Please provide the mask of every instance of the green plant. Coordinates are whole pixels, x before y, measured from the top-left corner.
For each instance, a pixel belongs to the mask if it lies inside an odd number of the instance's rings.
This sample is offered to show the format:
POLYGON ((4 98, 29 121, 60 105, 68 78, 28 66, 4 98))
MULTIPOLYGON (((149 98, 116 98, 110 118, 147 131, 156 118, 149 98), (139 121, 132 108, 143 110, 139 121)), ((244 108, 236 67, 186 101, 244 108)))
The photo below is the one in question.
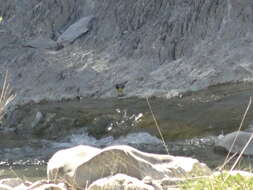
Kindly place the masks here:
POLYGON ((229 175, 228 173, 224 172, 218 175, 213 175, 209 177, 201 177, 197 179, 195 179, 197 178, 185 180, 187 181, 180 185, 181 189, 186 190, 252 190, 253 188, 253 177, 246 177, 239 174, 233 175, 229 175))

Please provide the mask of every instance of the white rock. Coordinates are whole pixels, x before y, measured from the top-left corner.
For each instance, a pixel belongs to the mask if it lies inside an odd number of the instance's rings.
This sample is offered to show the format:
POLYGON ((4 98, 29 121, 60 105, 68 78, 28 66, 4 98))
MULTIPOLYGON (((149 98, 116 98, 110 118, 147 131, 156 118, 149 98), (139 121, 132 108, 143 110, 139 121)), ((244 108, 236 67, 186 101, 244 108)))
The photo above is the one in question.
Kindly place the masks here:
POLYGON ((22 179, 18 178, 5 178, 7 179, 2 179, 0 180, 0 184, 7 185, 11 187, 15 187, 23 183, 24 181, 22 179))
POLYGON ((1 184, 0 185, 0 190, 12 190, 12 187, 7 185, 1 184))
POLYGON ((167 155, 154 154, 142 152, 129 146, 121 145, 119 146, 113 146, 103 149, 99 149, 87 146, 79 146, 72 148, 59 151, 49 160, 47 171, 49 179, 53 180, 59 177, 63 177, 70 183, 79 188, 84 188, 89 184, 101 178, 106 177, 120 173, 140 179, 140 180, 149 175, 152 179, 157 180, 162 179, 167 176, 176 177, 181 177, 189 174, 190 175, 196 173, 206 175, 211 172, 209 168, 195 159, 184 157, 178 157, 167 155))
POLYGON ((153 189, 155 188, 150 185, 148 185, 139 180, 139 179, 128 176, 124 174, 117 174, 117 175, 104 178, 97 180, 91 184, 88 188, 88 190, 107 190, 118 189, 137 190, 155 190, 153 189))
POLYGON ((54 180, 58 177, 64 177, 71 180, 74 176, 74 170, 85 161, 85 160, 101 151, 102 150, 93 147, 80 145, 72 148, 61 150, 55 153, 49 161, 47 167, 47 175, 50 180, 54 180))

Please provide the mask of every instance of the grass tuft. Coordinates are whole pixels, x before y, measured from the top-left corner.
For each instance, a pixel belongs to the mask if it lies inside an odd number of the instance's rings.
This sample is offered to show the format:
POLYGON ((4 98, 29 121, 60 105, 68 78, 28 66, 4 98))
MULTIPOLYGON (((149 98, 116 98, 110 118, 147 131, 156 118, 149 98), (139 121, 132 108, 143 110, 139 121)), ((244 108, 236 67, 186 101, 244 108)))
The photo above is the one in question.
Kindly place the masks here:
POLYGON ((224 172, 219 175, 213 176, 211 176, 207 178, 202 178, 191 180, 193 179, 188 180, 182 184, 180 185, 182 190, 252 190, 253 188, 253 177, 249 177, 243 176, 239 174, 233 175, 229 175, 228 173, 224 172))

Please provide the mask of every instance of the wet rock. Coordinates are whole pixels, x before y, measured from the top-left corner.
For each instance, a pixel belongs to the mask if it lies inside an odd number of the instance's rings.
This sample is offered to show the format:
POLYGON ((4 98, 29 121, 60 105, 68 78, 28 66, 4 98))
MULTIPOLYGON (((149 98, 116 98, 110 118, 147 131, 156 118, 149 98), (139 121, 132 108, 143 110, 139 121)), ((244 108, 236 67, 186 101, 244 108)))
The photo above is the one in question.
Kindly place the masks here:
POLYGON ((43 118, 43 116, 41 112, 39 111, 38 111, 35 116, 34 120, 31 124, 32 129, 33 128, 36 127, 43 118))
MULTIPOLYGON (((248 141, 252 135, 252 133, 243 131, 239 131, 238 133, 237 131, 225 135, 224 137, 220 137, 215 143, 215 148, 218 150, 224 150, 228 152, 231 148, 231 151, 231 153, 236 153, 240 154, 243 149, 248 141), (233 141, 234 143, 233 147, 232 150, 231 147, 233 143, 233 141), (236 140, 235 139, 236 138, 236 140)), ((243 154, 244 155, 253 155, 253 140, 251 140, 249 144, 245 150, 243 154)))
POLYGON ((47 169, 48 177, 52 179, 59 177, 63 177, 70 183, 80 188, 84 188, 89 184, 101 178, 110 176, 118 173, 122 173, 140 180, 147 176, 157 180, 164 178, 164 176, 182 177, 186 175, 206 175, 210 173, 210 169, 206 165, 201 163, 195 159, 184 157, 178 157, 167 155, 152 154, 139 151, 129 146, 125 146, 113 146, 102 149, 93 148, 88 146, 80 146, 69 149, 62 150, 58 152, 49 160, 47 169))
POLYGON ((108 128, 113 121, 113 118, 108 117, 104 116, 100 116, 102 117, 97 117, 92 121, 91 126, 89 126, 87 127, 87 131, 89 134, 90 135, 95 137, 99 139, 100 138, 107 134, 108 134, 108 128))
POLYGON ((54 119, 56 115, 56 113, 46 113, 43 120, 42 119, 42 114, 38 114, 38 113, 37 111, 35 118, 35 119, 31 124, 32 129, 32 133, 35 135, 42 135, 50 126, 50 124, 54 119), (37 125, 34 125, 34 123, 37 123, 37 125), (38 125, 40 121, 40 123, 42 124, 38 125), (38 119, 37 117, 38 115, 38 119), (36 122, 37 121, 39 122, 36 122))
POLYGON ((73 24, 68 27, 59 37, 57 41, 58 43, 63 44, 70 43, 77 39, 80 36, 88 32, 89 31, 91 22, 94 18, 93 16, 90 16, 82 18, 73 24))
POLYGON ((120 189, 137 190, 135 189, 142 190, 155 190, 155 188, 150 185, 148 185, 144 183, 140 180, 136 178, 131 177, 124 174, 116 174, 116 175, 100 179, 99 179, 94 182, 89 186, 88 190, 105 190, 120 189))

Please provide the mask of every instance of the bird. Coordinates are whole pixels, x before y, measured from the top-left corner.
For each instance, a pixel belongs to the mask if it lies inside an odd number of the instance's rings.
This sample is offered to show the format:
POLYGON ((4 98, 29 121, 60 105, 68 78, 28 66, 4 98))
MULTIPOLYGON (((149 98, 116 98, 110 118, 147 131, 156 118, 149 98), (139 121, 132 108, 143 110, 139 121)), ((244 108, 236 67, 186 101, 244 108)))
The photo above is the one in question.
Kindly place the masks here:
POLYGON ((115 84, 115 86, 117 93, 118 97, 120 97, 124 96, 124 92, 123 91, 125 87, 125 85, 126 85, 128 81, 123 81, 125 82, 115 84))

